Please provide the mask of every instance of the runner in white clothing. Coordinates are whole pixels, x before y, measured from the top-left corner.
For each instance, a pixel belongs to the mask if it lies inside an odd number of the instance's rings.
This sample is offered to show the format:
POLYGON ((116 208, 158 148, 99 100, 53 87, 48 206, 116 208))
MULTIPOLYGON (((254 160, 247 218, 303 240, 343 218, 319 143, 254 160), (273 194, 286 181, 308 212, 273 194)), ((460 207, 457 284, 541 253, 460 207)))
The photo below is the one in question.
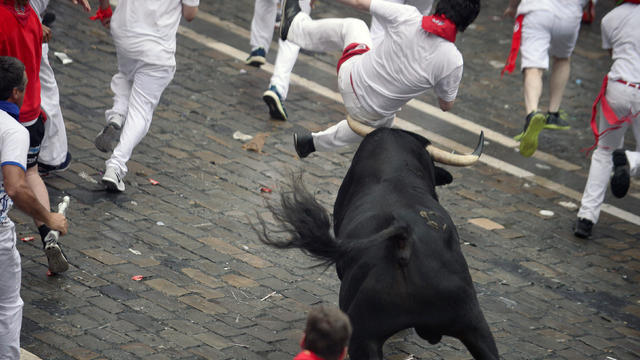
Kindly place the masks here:
POLYGON ((612 193, 619 198, 625 196, 629 187, 630 175, 640 176, 640 35, 640 0, 618 1, 623 4, 613 9, 602 19, 601 28, 603 48, 610 50, 614 62, 603 83, 601 91, 596 101, 600 106, 600 119, 596 126, 596 113, 592 114, 592 128, 596 136, 597 147, 592 156, 589 174, 582 198, 577 221, 574 227, 574 235, 585 239, 591 235, 593 226, 598 220, 601 206, 604 200, 606 189, 610 179, 612 193), (636 141, 636 151, 625 151, 622 147, 624 143, 624 135, 630 126, 636 141), (611 178, 612 167, 615 172, 611 178))
POLYGON ((514 138, 520 142, 520 153, 526 157, 531 157, 538 147, 538 135, 543 129, 562 130, 570 130, 570 124, 566 121, 566 117, 559 109, 570 72, 570 58, 576 42, 584 8, 589 0, 510 0, 509 5, 504 13, 505 16, 516 17, 516 24, 511 52, 504 71, 513 71, 519 47, 522 56, 521 65, 524 81, 524 95, 526 115, 523 131, 514 138), (543 114, 538 108, 543 86, 542 75, 549 67, 549 54, 553 59, 550 80, 550 100, 547 115, 543 114))
MULTIPOLYGON (((71 155, 68 151, 67 138, 62 112, 59 101, 59 92, 56 80, 51 66, 48 57, 49 48, 48 41, 42 43, 42 55, 40 69, 41 99, 41 106, 47 114, 47 120, 45 123, 45 135, 41 142, 40 153, 38 157, 38 170, 42 176, 51 173, 65 171, 70 166, 71 160, 71 155)), ((50 0, 30 0, 31 5, 38 15, 46 32, 50 24, 43 21, 43 17, 45 10, 48 6, 50 0)), ((90 7, 87 0, 73 2, 81 5, 85 11, 90 11, 90 7)))
MULTIPOLYGON (((300 47, 290 42, 279 39, 278 45, 279 47, 274 66, 273 74, 271 78, 268 90, 264 92, 263 99, 269 108, 270 116, 275 119, 282 120, 287 120, 288 116, 284 106, 284 102, 288 94, 291 73, 295 64, 300 47)), ((254 7, 254 14, 251 25, 251 33, 250 40, 251 52, 249 56, 246 60, 246 64, 253 66, 259 67, 265 63, 265 57, 269 50, 276 21, 277 11, 277 7, 281 0, 256 0, 254 7)), ((301 8, 305 13, 309 14, 315 0, 300 0, 299 4, 301 8)))
POLYGON ((26 180, 27 154, 30 142, 28 130, 18 122, 19 110, 23 101, 27 79, 23 64, 17 59, 10 57, 0 57, 0 216, 0 359, 20 360, 20 334, 23 302, 20 297, 21 275, 21 259, 16 247, 15 225, 7 215, 13 204, 35 219, 44 223, 63 234, 67 233, 67 221, 64 215, 49 212, 37 199, 26 180))
POLYGON ((110 0, 100 0, 100 8, 94 18, 100 19, 104 26, 110 26, 117 52, 118 72, 112 77, 111 88, 114 94, 114 106, 105 112, 107 124, 95 139, 95 145, 102 152, 114 151, 106 163, 106 168, 102 181, 108 190, 121 192, 125 190, 124 178, 127 173, 126 163, 131 157, 134 147, 144 138, 150 127, 154 111, 164 90, 172 80, 176 69, 175 55, 176 47, 176 33, 182 16, 189 22, 195 18, 200 0, 169 0, 160 2, 155 0, 120 0, 111 20, 110 0), (122 129, 117 147, 113 147, 121 128, 122 129))
MULTIPOLYGON (((372 42, 369 30, 364 22, 354 18, 313 20, 301 11, 296 1, 286 0, 284 6, 280 37, 286 38, 306 49, 317 51, 343 50, 343 55, 338 64, 338 85, 348 114, 355 120, 374 127, 390 127, 398 110, 407 102, 427 90, 433 88, 439 99, 441 109, 446 112, 452 108, 462 75, 463 60, 454 43, 457 32, 462 31, 476 18, 480 8, 479 0, 459 0, 441 1, 436 7, 434 16, 425 17, 413 6, 397 4, 380 0, 340 0, 342 2, 371 13, 385 28, 386 34, 380 45, 371 49, 372 42)), ((294 145, 299 156, 303 158, 315 150, 330 150, 345 145, 359 142, 362 138, 349 127, 346 119, 322 132, 302 135, 294 134, 294 145)))

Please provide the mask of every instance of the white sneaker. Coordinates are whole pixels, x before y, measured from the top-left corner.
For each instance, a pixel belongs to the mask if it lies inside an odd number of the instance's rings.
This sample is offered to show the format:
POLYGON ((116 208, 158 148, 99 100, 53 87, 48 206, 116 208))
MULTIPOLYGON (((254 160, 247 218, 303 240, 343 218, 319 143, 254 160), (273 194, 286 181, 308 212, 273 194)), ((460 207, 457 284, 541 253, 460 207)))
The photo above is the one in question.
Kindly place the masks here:
POLYGON ((125 188, 125 184, 119 175, 115 167, 109 165, 106 169, 104 174, 102 178, 102 182, 105 186, 107 190, 111 191, 124 192, 125 188))

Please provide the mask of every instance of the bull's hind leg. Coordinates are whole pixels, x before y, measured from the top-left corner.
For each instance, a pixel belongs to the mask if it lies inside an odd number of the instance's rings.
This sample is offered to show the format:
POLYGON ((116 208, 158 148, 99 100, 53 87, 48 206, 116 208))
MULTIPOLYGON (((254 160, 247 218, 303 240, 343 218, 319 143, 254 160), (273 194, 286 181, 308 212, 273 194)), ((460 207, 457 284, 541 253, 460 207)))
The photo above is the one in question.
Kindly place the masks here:
POLYGON ((377 342, 356 337, 352 337, 349 346, 348 351, 350 360, 382 360, 383 358, 382 347, 383 343, 377 343, 377 342))

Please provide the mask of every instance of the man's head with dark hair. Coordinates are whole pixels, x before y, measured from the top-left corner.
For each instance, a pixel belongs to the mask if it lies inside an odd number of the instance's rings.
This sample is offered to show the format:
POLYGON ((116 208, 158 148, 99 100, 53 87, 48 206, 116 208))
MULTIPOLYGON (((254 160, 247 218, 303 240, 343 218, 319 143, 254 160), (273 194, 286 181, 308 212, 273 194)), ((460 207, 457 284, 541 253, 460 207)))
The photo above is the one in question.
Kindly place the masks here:
POLYGON ((441 0, 437 3, 434 15, 442 14, 456 25, 457 31, 462 32, 476 19, 480 11, 480 0, 441 0))
POLYGON ((302 342, 302 347, 327 360, 338 360, 344 358, 352 330, 349 318, 340 309, 333 307, 327 307, 321 305, 311 309, 308 315, 306 324, 305 335, 302 342))
POLYGON ((21 102, 17 105, 21 107, 27 80, 25 72, 25 68, 22 62, 14 57, 0 56, 0 100, 4 101, 21 102))

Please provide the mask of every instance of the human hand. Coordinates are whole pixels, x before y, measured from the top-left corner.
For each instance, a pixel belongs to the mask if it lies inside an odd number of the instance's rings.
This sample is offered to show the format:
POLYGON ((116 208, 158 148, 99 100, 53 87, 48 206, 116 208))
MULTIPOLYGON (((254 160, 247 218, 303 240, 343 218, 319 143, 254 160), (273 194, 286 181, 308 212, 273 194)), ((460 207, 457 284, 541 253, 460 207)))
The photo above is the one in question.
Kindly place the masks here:
POLYGON ((42 25, 43 34, 43 38, 42 42, 44 43, 48 43, 50 40, 52 35, 52 31, 51 30, 48 26, 44 25, 42 25))
POLYGON ((56 230, 60 232, 61 235, 65 235, 67 233, 68 229, 68 223, 66 217, 62 214, 54 212, 49 213, 49 219, 47 223, 47 224, 52 230, 56 230))
POLYGON ((514 18, 516 14, 517 9, 514 5, 513 7, 511 4, 504 10, 503 17, 509 17, 514 18))
POLYGON ((91 7, 88 1, 89 0, 69 0, 75 5, 79 5, 83 7, 86 13, 91 11, 91 7))

